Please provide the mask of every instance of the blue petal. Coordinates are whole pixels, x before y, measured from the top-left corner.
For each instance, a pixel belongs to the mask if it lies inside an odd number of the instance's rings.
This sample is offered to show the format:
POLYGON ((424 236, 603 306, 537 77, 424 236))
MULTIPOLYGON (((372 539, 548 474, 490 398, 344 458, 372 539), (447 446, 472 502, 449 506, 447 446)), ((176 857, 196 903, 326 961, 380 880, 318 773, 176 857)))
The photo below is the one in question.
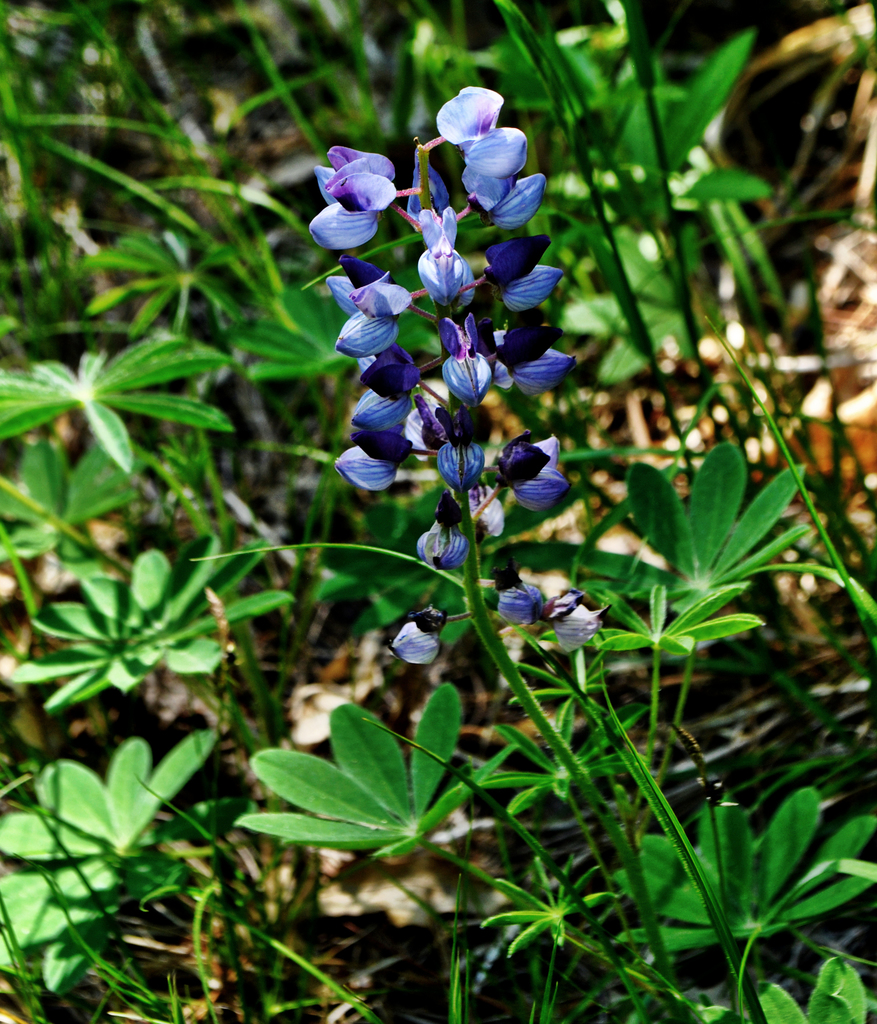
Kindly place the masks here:
POLYGON ((465 261, 454 250, 450 256, 434 257, 430 251, 425 251, 418 260, 418 272, 422 283, 432 299, 438 305, 450 305, 458 293, 463 281, 465 270, 465 261))
POLYGON ((448 358, 442 365, 442 375, 451 393, 467 406, 476 406, 480 404, 492 382, 492 371, 489 363, 484 356, 477 354, 474 358, 468 357, 463 360, 448 358))
POLYGON ((427 533, 422 534, 417 543, 417 554, 428 566, 446 570, 454 569, 462 566, 468 557, 469 543, 457 526, 443 527, 436 523, 427 533))
POLYGON ((500 179, 476 173, 471 167, 467 166, 464 170, 462 177, 462 182, 468 196, 475 198, 478 207, 482 210, 489 212, 506 198, 512 190, 514 185, 514 177, 500 179))
POLYGON ((376 233, 378 224, 378 214, 374 212, 351 212, 344 209, 341 205, 336 203, 323 210, 310 222, 309 230, 316 243, 325 249, 338 250, 353 248, 363 244, 371 239, 376 233))
POLYGON ((339 146, 334 146, 328 152, 328 159, 336 172, 357 161, 371 173, 382 176, 390 180, 395 179, 395 168, 391 161, 386 157, 380 154, 339 146))
POLYGON ((357 307, 350 297, 350 293, 354 291, 354 287, 349 278, 342 274, 328 277, 326 282, 333 297, 338 305, 348 316, 355 316, 359 311, 357 307))
POLYGON ((338 202, 330 193, 326 191, 325 184, 335 175, 334 169, 317 166, 314 171, 321 194, 328 205, 332 205, 338 202))
POLYGON ((437 125, 440 135, 454 145, 459 145, 468 140, 479 138, 493 129, 504 101, 502 96, 494 91, 478 87, 466 87, 454 98, 443 105, 437 114, 437 125))
POLYGON ((524 225, 535 215, 541 204, 546 185, 546 177, 542 174, 535 174, 519 180, 511 192, 490 211, 491 219, 495 225, 505 230, 514 230, 524 225))
POLYGON ((498 614, 507 622, 512 624, 527 625, 532 624, 537 621, 541 613, 543 604, 542 596, 538 589, 534 586, 523 584, 519 587, 515 587, 499 592, 498 597, 498 614))
MULTIPOLYGON (((429 185, 432 204, 432 208, 440 214, 449 206, 450 200, 447 188, 438 172, 430 164, 429 169, 429 185)), ((417 219, 422 209, 419 193, 409 196, 407 207, 408 214, 417 219)), ((412 188, 420 188, 420 172, 418 156, 415 150, 414 172, 412 188)))
POLYGON ((563 270, 545 265, 538 265, 531 273, 522 278, 513 281, 502 290, 502 301, 507 308, 516 312, 528 310, 536 307, 550 295, 557 283, 563 275, 563 270))
POLYGON ((493 383, 502 389, 507 390, 512 387, 514 381, 507 368, 497 360, 493 365, 493 383))
POLYGON ((407 308, 411 301, 411 294, 405 288, 389 282, 389 272, 380 280, 352 291, 351 298, 358 310, 364 313, 370 318, 392 316, 398 315, 407 308))
POLYGON ((575 357, 566 355, 554 349, 550 349, 536 360, 516 364, 511 371, 514 381, 523 393, 529 396, 539 395, 558 386, 576 364, 575 357))
MULTIPOLYGON (((476 288, 470 288, 466 291, 460 291, 458 301, 460 306, 464 308, 471 304, 475 296, 476 288)), ((463 277, 460 287, 461 289, 467 285, 474 283, 475 279, 474 274, 467 261, 464 258, 462 261, 464 270, 463 277)))
POLYGON ((398 467, 395 463, 383 460, 377 460, 370 457, 357 446, 344 452, 335 463, 335 468, 345 481, 353 486, 372 491, 385 490, 395 479, 398 467))
POLYGON ((384 317, 371 319, 359 312, 347 321, 343 327, 335 346, 337 352, 356 358, 379 354, 395 342, 399 332, 398 321, 393 317, 384 317))
POLYGON ((485 136, 474 141, 462 143, 461 148, 466 164, 479 174, 500 179, 507 178, 519 172, 527 161, 527 139, 522 131, 512 128, 493 129, 485 136))
POLYGON ((522 481, 513 481, 511 485, 517 502, 523 507, 531 511, 540 511, 550 509, 560 501, 570 489, 570 484, 557 470, 545 467, 534 478, 522 481))
POLYGON ((359 430, 386 430, 405 421, 411 409, 411 403, 410 396, 384 398, 369 389, 362 395, 357 404, 351 422, 353 427, 359 430))
POLYGON ((394 655, 407 663, 416 664, 429 664, 435 659, 440 647, 440 641, 437 633, 421 631, 415 622, 407 622, 389 645, 394 655))
POLYGON ((345 209, 356 212, 384 210, 393 203, 396 197, 395 185, 385 177, 369 173, 360 173, 346 174, 340 172, 326 184, 326 189, 345 209))
POLYGON ((437 456, 437 469, 445 483, 453 490, 459 492, 466 491, 475 486, 484 468, 485 458, 484 452, 478 444, 472 444, 456 449, 449 443, 442 446, 437 456))

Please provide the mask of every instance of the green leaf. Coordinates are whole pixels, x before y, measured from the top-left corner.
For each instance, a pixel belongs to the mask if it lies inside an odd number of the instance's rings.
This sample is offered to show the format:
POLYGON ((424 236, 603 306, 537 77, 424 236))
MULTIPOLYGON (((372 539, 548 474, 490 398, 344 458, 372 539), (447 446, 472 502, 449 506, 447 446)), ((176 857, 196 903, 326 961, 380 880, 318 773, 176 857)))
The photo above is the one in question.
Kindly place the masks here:
POLYGON ((330 717, 331 744, 335 760, 343 772, 369 790, 375 799, 401 821, 409 821, 411 813, 409 804, 407 775, 401 753, 395 739, 381 728, 378 718, 353 703, 340 706, 333 710, 330 717))
MULTIPOLYGON (((216 740, 216 734, 211 730, 200 730, 192 733, 175 746, 162 760, 156 768, 149 781, 149 788, 155 795, 153 803, 156 811, 163 801, 171 801, 179 791, 202 766, 212 751, 216 740)), ((144 826, 151 821, 155 811, 153 810, 144 822, 144 826)))
POLYGON ((738 614, 719 617, 697 625, 686 627, 686 634, 697 642, 716 639, 744 632, 750 629, 758 628, 764 625, 764 621, 756 616, 748 614, 738 614))
POLYGON ((132 573, 131 591, 135 601, 143 611, 155 613, 164 603, 171 574, 171 566, 164 553, 155 548, 139 555, 134 562, 132 573))
POLYGON ((107 454, 126 472, 130 473, 133 468, 134 460, 128 433, 120 417, 105 405, 92 401, 84 403, 85 415, 98 442, 107 454))
POLYGON ((65 858, 68 854, 72 856, 90 856, 102 853, 105 848, 99 843, 82 836, 77 831, 50 820, 48 824, 44 817, 35 813, 9 812, 0 817, 0 850, 9 856, 30 860, 49 860, 65 858))
POLYGON ((62 509, 64 489, 64 482, 61 462, 55 449, 46 441, 42 440, 32 445, 26 445, 22 459, 20 472, 22 482, 27 493, 36 501, 51 512, 60 513, 62 509))
POLYGON ((864 987, 858 973, 849 965, 839 958, 833 958, 826 961, 821 968, 815 989, 811 996, 808 1008, 810 1024, 865 1024, 866 1014, 866 999, 864 987))
POLYGON ((124 863, 123 883, 129 897, 143 902, 152 894, 160 891, 165 893, 180 889, 188 876, 189 870, 186 864, 157 853, 143 853, 135 857, 126 857, 124 863))
POLYGON ((665 132, 668 162, 670 170, 677 170, 686 158, 690 150, 700 142, 706 128, 724 104, 736 80, 746 63, 755 38, 755 30, 748 30, 736 36, 710 56, 686 84, 686 98, 676 105, 667 119, 665 132))
POLYGON ((182 674, 213 673, 222 659, 222 652, 218 642, 202 637, 175 643, 166 650, 165 662, 170 670, 182 674))
POLYGON ((182 336, 158 340, 148 340, 132 346, 111 362, 98 379, 97 394, 132 390, 166 382, 183 377, 190 378, 200 373, 210 371, 230 362, 230 357, 210 346, 188 341, 182 336))
POLYGON ((507 724, 501 724, 494 727, 497 733, 514 749, 521 753, 534 764, 540 767, 552 777, 555 772, 555 766, 551 759, 532 739, 519 729, 507 724))
POLYGON ((231 624, 250 618, 266 614, 279 608, 287 606, 292 600, 292 596, 286 591, 269 590, 244 598, 225 608, 227 621, 231 624))
POLYGON ((94 446, 78 462, 68 481, 66 502, 63 511, 63 517, 68 523, 75 525, 100 516, 122 504, 129 503, 136 497, 136 492, 129 486, 127 473, 118 467, 99 446, 94 446))
POLYGON ((274 749, 260 752, 251 759, 251 766, 256 775, 267 787, 290 803, 304 810, 342 820, 385 827, 394 825, 384 807, 370 794, 367 779, 361 784, 322 758, 296 751, 274 749))
POLYGON ((106 783, 116 848, 122 850, 129 847, 142 828, 142 818, 146 806, 153 804, 154 799, 143 786, 148 783, 152 772, 152 755, 150 747, 144 739, 134 736, 124 741, 113 754, 107 772, 106 783))
POLYGON ((667 595, 666 588, 661 585, 656 585, 651 589, 650 596, 650 614, 651 626, 650 635, 654 641, 662 634, 666 620, 667 610, 667 595))
MULTIPOLYGON (((455 749, 461 723, 461 709, 459 696, 455 687, 450 682, 442 685, 433 693, 424 710, 415 737, 416 742, 445 761, 449 761, 455 749)), ((426 810, 444 774, 444 767, 415 748, 411 753, 410 774, 415 817, 419 819, 426 810)))
POLYGON ((676 568, 689 577, 694 577, 694 552, 691 528, 680 500, 673 487, 664 475, 652 466, 644 463, 636 463, 630 469, 627 476, 628 496, 635 520, 647 543, 666 558, 676 568))
POLYGON ((44 710, 52 714, 59 712, 77 701, 86 699, 102 691, 110 685, 109 675, 114 663, 110 661, 94 671, 84 673, 71 680, 52 695, 44 704, 44 710))
POLYGON ((694 649, 695 643, 694 637, 690 635, 687 636, 665 635, 658 639, 658 646, 666 652, 676 656, 684 656, 690 653, 694 649))
POLYGON ((43 658, 20 664, 13 674, 12 681, 17 684, 38 683, 78 674, 109 662, 110 656, 105 648, 88 645, 80 645, 53 652, 43 658))
MULTIPOLYGON (((81 980, 92 963, 91 958, 84 953, 81 945, 70 933, 68 928, 67 934, 47 947, 43 955, 42 970, 43 982, 48 990, 61 996, 81 980)), ((100 954, 106 946, 109 938, 109 926, 107 920, 101 915, 77 924, 76 929, 79 936, 95 954, 100 954)))
MULTIPOLYGON (((56 900, 49 883, 42 874, 26 871, 19 871, 0 877, 0 890, 20 946, 27 950, 53 940, 64 934, 67 928, 67 916, 56 900)), ((95 919, 97 897, 108 913, 114 913, 117 905, 116 890, 118 882, 114 871, 100 859, 84 862, 76 868, 65 868, 54 872, 54 882, 64 895, 67 910, 72 921, 76 926, 95 919), (79 874, 84 876, 88 886, 83 884, 79 874)), ((0 940, 0 963, 9 963, 6 943, 0 940)))
POLYGON ((174 280, 167 284, 162 286, 162 279, 156 279, 153 283, 158 286, 154 293, 148 297, 137 313, 129 327, 129 334, 132 339, 141 336, 150 326, 179 291, 178 281, 174 280))
POLYGON ((100 778, 89 768, 77 762, 61 759, 45 767, 36 780, 36 791, 41 806, 53 812, 58 819, 81 830, 86 834, 112 842, 114 833, 110 812, 107 792, 100 778))
POLYGON ((102 640, 108 637, 109 625, 104 617, 80 603, 64 602, 56 602, 43 609, 33 621, 34 627, 40 631, 64 639, 87 639, 102 640))
POLYGON ((678 633, 687 633, 690 627, 701 622, 714 612, 729 603, 746 589, 747 584, 735 584, 727 586, 713 588, 706 595, 685 608, 671 623, 667 631, 671 635, 678 633))
POLYGON ((745 460, 736 446, 726 442, 718 445, 709 452, 695 477, 691 492, 689 509, 698 575, 704 577, 727 539, 742 502, 746 484, 746 469, 745 460))
POLYGON ((613 629, 602 629, 595 638, 594 644, 599 650, 620 651, 634 650, 653 647, 653 642, 649 637, 625 631, 613 629))
POLYGON ((760 861, 758 878, 759 904, 763 911, 769 907, 800 860, 813 838, 817 827, 819 814, 819 794, 813 787, 807 787, 799 790, 786 799, 772 818, 762 838, 760 845, 760 861))
POLYGON ((338 849, 377 849, 399 838, 400 832, 368 827, 345 822, 325 820, 299 814, 289 813, 281 814, 267 813, 263 814, 247 814, 237 820, 236 825, 257 832, 273 836, 286 842, 338 849))
POLYGON ((718 574, 742 559, 750 549, 767 534, 788 506, 797 488, 791 471, 787 469, 782 472, 760 491, 740 519, 726 546, 714 567, 714 573, 718 574))
POLYGON ((807 1024, 805 1016, 795 1001, 786 991, 776 984, 770 983, 760 988, 759 996, 768 1024, 807 1024))
POLYGON ((795 903, 791 907, 783 909, 782 916, 784 920, 793 921, 822 917, 855 898, 874 884, 877 878, 850 877, 831 885, 811 896, 795 903))
POLYGON ((233 432, 234 428, 231 422, 225 414, 214 407, 199 401, 178 395, 133 392, 123 394, 115 393, 102 395, 102 400, 116 408, 130 412, 211 430, 226 432, 233 432))
POLYGON ((821 845, 813 860, 813 866, 826 861, 844 858, 856 858, 873 835, 877 827, 877 818, 870 814, 857 816, 849 820, 821 845))
POLYGON ((773 188, 764 180, 739 168, 718 168, 703 175, 680 197, 701 202, 726 201, 750 202, 771 197, 773 188))
MULTIPOLYGON (((741 579, 757 571, 769 561, 789 548, 795 543, 810 533, 811 528, 804 523, 790 529, 765 545, 752 555, 730 568, 722 571, 721 579, 741 579)), ((794 572, 811 572, 815 575, 830 579, 841 585, 843 584, 835 570, 820 565, 812 566, 801 563, 784 563, 781 567, 781 571, 794 572)))
MULTIPOLYGON (((196 559, 206 558, 218 552, 219 544, 215 537, 204 536, 188 543, 180 549, 174 563, 168 589, 167 622, 172 623, 188 624, 200 608, 207 608, 207 602, 203 589, 210 583, 216 591, 212 578, 218 564, 210 561, 196 561, 196 559)), ((239 564, 239 557, 235 556, 222 563, 227 570, 229 563, 239 564)))
MULTIPOLYGON (((752 888, 753 838, 745 811, 740 806, 719 806, 714 809, 716 825, 721 852, 723 873, 730 903, 729 914, 732 920, 747 920, 751 911, 752 888)), ((719 879, 719 860, 716 849, 709 808, 705 807, 701 815, 699 830, 699 838, 703 859, 713 867, 715 880, 719 879)))
POLYGON ((646 882, 654 904, 663 915, 694 924, 705 924, 710 921, 703 903, 687 876, 672 845, 664 836, 646 834, 643 838, 641 857, 646 882))

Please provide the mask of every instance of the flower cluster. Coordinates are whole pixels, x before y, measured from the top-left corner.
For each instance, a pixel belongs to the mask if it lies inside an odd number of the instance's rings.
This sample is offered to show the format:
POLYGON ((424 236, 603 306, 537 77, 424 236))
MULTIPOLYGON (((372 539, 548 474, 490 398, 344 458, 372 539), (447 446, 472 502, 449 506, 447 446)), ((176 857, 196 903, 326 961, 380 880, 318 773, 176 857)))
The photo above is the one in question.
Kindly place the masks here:
MULTIPOLYGON (((471 410, 481 404, 492 385, 536 396, 558 386, 575 365, 575 358, 554 347, 564 332, 547 325, 495 328, 491 320, 464 314, 479 286, 486 286, 512 314, 533 310, 552 293, 563 271, 540 262, 551 242, 547 234, 514 238, 487 248, 485 273, 478 279, 455 247, 459 220, 476 212, 484 222, 510 231, 524 226, 539 209, 547 182, 542 174, 519 177, 527 158, 527 138, 517 129, 496 127, 504 98, 489 89, 470 87, 444 105, 437 116, 438 138, 415 149, 413 187, 398 191, 394 165, 382 155, 335 146, 328 152, 330 166, 315 169, 326 207, 309 226, 316 243, 333 250, 356 248, 372 238, 385 211, 393 210, 423 237, 424 250, 417 263, 422 290, 410 293, 379 267, 350 255, 339 256, 342 273, 327 279, 331 293, 348 317, 335 344, 338 352, 358 360, 363 391, 352 416, 353 444, 336 462, 336 470, 351 485, 374 491, 389 488, 406 458, 434 459, 446 488, 437 506, 434 525, 418 540, 417 553, 431 567, 449 571, 463 566, 470 554, 470 543, 460 526, 466 513, 474 519, 476 540, 501 534, 505 522, 499 494, 506 487, 523 508, 540 511, 553 507, 564 498, 570 486, 557 467, 559 447, 556 437, 531 443, 529 430, 504 445, 491 466, 477 438, 471 410), (442 345, 442 357, 419 366, 399 342, 399 315, 408 310, 434 323, 442 345), (466 206, 456 213, 447 186, 429 162, 429 153, 442 142, 456 146, 463 158, 466 206), (440 365, 442 383, 436 391, 423 376, 440 365), (426 295, 434 302, 435 314, 416 305, 426 295), (397 202, 407 196, 406 210, 397 202)), ((599 616, 581 608, 577 590, 544 605, 535 588, 523 586, 511 566, 499 585, 500 615, 511 623, 533 622, 551 606, 550 619, 562 647, 581 634, 585 615, 599 616)), ((399 658, 418 663, 431 662, 438 650, 438 634, 447 617, 430 609, 412 615, 391 646, 399 658)))

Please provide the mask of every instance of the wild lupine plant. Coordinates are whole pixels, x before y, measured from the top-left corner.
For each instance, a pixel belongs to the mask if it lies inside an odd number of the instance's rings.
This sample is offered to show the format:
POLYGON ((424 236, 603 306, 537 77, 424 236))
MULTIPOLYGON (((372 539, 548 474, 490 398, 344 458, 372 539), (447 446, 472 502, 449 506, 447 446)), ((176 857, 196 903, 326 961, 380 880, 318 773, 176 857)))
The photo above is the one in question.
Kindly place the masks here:
MULTIPOLYGON (((442 107, 436 120, 440 136, 417 147, 412 188, 396 191, 394 166, 383 156, 340 147, 329 149, 330 168, 316 168, 317 179, 329 205, 309 225, 315 241, 326 249, 350 249, 374 237, 382 211, 393 210, 423 237, 424 251, 417 264, 423 289, 410 293, 377 266, 346 254, 339 258, 344 274, 328 278, 334 298, 349 317, 336 343, 337 352, 357 358, 365 391, 353 412, 352 446, 335 463, 346 482, 371 491, 389 488, 406 458, 433 459, 446 488, 436 508, 434 525, 417 542, 417 554, 428 566, 440 570, 464 569, 471 614, 481 632, 487 623, 478 564, 478 540, 502 534, 505 519, 500 497, 506 488, 526 510, 552 509, 568 492, 569 484, 557 468, 559 444, 555 437, 533 442, 529 429, 507 442, 491 466, 477 441, 470 409, 480 405, 492 385, 537 396, 559 385, 575 365, 575 359, 553 347, 564 332, 546 325, 496 329, 492 321, 464 314, 478 287, 490 287, 510 312, 533 310, 551 294, 563 271, 539 262, 551 243, 547 235, 514 238, 486 249, 488 264, 479 279, 455 248, 458 222, 476 212, 486 222, 511 231, 523 227, 540 208, 546 182, 543 174, 519 177, 527 156, 527 141, 521 130, 495 127, 504 98, 491 90, 469 86, 442 107), (398 341, 401 314, 410 312, 436 324, 443 355, 420 366, 398 341), (464 158, 467 206, 455 213, 445 183, 429 163, 431 151, 445 142, 457 147, 464 158), (425 381, 427 372, 439 369, 448 397, 425 381), (417 303, 428 296, 435 308, 434 314, 417 303), (406 211, 396 201, 407 196, 406 211)), ((537 588, 522 583, 512 563, 495 577, 500 617, 511 625, 534 624, 541 616, 551 623, 561 648, 571 652, 589 641, 601 627, 600 613, 586 611, 581 591, 573 590, 544 602, 537 588)), ((413 663, 430 663, 439 651, 438 634, 449 618, 442 610, 413 612, 390 646, 398 658, 413 663)))

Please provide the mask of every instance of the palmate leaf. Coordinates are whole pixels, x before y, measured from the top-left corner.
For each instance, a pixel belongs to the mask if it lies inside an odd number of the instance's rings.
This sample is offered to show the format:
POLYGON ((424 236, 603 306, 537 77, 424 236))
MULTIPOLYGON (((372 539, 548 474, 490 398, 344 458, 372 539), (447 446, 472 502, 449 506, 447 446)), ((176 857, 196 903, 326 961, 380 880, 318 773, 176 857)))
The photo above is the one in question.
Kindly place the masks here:
POLYGON ((128 348, 112 361, 100 376, 96 393, 100 395, 106 392, 120 392, 137 389, 212 370, 229 363, 230 357, 209 346, 191 342, 181 337, 169 337, 139 343, 128 348))
MULTIPOLYGON (((331 741, 336 765, 309 754, 278 749, 259 752, 251 761, 254 772, 267 787, 293 805, 324 817, 317 818, 298 813, 244 815, 236 825, 292 842, 346 849, 373 849, 411 845, 417 833, 431 830, 465 799, 465 787, 452 786, 429 807, 444 772, 443 766, 420 752, 417 761, 412 756, 410 789, 414 807, 409 807, 409 778, 397 743, 372 714, 351 703, 334 709, 330 718, 331 741)), ((460 720, 460 700, 450 683, 438 688, 425 708, 415 741, 447 761, 456 744, 460 720)), ((504 755, 486 766, 485 773, 492 772, 504 755)))
POLYGON ((87 419, 96 439, 106 453, 126 472, 130 473, 133 469, 134 457, 126 427, 121 419, 113 410, 98 402, 88 401, 83 406, 87 419))
POLYGON ((210 430, 225 432, 233 432, 234 428, 226 414, 214 407, 193 399, 178 395, 143 393, 114 394, 103 394, 104 401, 121 410, 210 430))

